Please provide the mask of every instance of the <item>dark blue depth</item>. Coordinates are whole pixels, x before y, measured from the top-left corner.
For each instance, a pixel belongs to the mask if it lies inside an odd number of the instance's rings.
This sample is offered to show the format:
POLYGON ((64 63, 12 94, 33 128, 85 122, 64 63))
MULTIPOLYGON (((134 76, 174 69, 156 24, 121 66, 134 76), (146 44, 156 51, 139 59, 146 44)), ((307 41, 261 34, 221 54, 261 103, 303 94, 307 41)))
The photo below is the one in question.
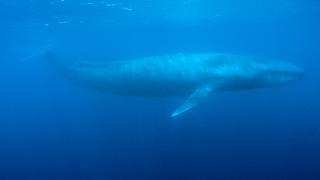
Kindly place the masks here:
POLYGON ((154 15, 152 10, 140 10, 146 2, 142 1, 136 4, 130 1, 95 2, 81 1, 21 1, 0 2, 0 88, 0 180, 54 180, 58 179, 97 180, 105 179, 112 180, 162 180, 166 179, 185 180, 254 180, 258 179, 286 180, 299 179, 320 180, 320 77, 319 70, 320 48, 319 2, 315 1, 286 1, 280 4, 275 0, 273 6, 275 10, 269 13, 270 3, 264 5, 251 0, 245 3, 241 9, 238 1, 234 0, 219 5, 221 11, 212 18, 202 15, 217 10, 212 2, 200 1, 207 8, 193 19, 189 12, 186 20, 177 15, 170 4, 152 3, 145 7, 158 7, 163 10, 154 15), (52 68, 42 56, 49 49, 69 58, 97 61, 107 61, 146 56, 191 52, 217 52, 252 55, 281 59, 297 64, 305 69, 306 77, 300 82, 286 87, 251 91, 219 93, 213 94, 204 102, 193 110, 174 120, 169 117, 171 111, 183 102, 184 98, 144 98, 115 96, 87 89, 68 81, 52 68), (240 11, 247 7, 247 15, 240 11), (168 13, 165 12, 166 7, 170 7, 168 13), (256 11, 248 11, 256 8, 261 8, 256 11), (104 11, 107 6, 111 11, 104 11))

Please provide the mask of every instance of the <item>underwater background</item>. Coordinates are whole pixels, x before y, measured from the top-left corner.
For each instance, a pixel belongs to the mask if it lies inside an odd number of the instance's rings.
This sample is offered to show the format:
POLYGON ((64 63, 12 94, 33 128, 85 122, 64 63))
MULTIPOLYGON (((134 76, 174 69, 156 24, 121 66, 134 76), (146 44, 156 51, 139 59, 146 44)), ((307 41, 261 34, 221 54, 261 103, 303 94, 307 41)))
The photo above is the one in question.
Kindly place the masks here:
POLYGON ((198 179, 205 180, 253 180, 260 179, 285 180, 297 179, 316 180, 320 179, 320 48, 320 2, 315 0, 141 0, 0 0, 0 180, 44 180, 70 179, 85 180, 171 179, 180 180, 198 179), (302 81, 285 87, 235 92, 215 93, 200 105, 176 119, 169 118, 170 113, 186 98, 148 98, 116 96, 91 90, 77 85, 67 80, 51 67, 43 56, 48 50, 58 52, 63 56, 95 61, 108 61, 166 54, 212 52, 252 55, 281 59, 305 68, 305 77, 302 81))

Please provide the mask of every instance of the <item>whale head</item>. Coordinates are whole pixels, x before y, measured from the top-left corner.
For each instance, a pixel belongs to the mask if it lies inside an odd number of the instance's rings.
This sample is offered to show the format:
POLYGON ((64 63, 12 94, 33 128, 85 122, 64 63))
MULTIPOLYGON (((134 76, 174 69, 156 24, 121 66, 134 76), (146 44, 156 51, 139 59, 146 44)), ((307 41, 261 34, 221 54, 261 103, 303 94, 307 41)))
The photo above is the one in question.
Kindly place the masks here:
POLYGON ((280 86, 292 83, 297 81, 303 78, 304 76, 304 70, 301 68, 297 66, 290 63, 285 62, 281 62, 277 61, 279 62, 269 62, 259 63, 257 66, 256 77, 255 77, 263 86, 267 87, 280 86))
POLYGON ((214 65, 212 67, 213 77, 217 77, 222 80, 221 86, 220 90, 240 90, 262 88, 281 86, 289 84, 297 81, 303 78, 304 74, 304 70, 301 68, 290 63, 281 61, 267 59, 265 58, 242 56, 223 56, 223 59, 221 56, 217 58, 210 61, 210 65, 214 65))

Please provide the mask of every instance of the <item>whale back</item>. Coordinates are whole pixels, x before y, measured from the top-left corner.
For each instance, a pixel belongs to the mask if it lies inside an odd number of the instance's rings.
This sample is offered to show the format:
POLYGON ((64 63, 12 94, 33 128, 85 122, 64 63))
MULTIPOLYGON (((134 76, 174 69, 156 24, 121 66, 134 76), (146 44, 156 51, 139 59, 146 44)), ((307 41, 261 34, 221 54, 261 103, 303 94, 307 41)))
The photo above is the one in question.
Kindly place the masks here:
POLYGON ((128 60, 111 61, 102 63, 82 62, 72 61, 72 62, 64 60, 53 54, 48 53, 46 57, 53 66, 74 82, 96 89, 110 92, 115 94, 145 96, 156 96, 187 95, 193 91, 201 82, 204 77, 203 68, 204 59, 209 57, 206 55, 183 55, 183 54, 163 56, 158 56, 128 60))

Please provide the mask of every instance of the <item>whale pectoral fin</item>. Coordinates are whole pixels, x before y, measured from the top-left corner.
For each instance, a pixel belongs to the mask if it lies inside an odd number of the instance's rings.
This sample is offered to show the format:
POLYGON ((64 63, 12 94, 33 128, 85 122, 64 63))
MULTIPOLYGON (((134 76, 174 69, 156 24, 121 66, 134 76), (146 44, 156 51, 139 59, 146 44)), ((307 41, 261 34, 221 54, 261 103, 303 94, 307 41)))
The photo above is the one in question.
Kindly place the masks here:
POLYGON ((174 117, 179 115, 189 110, 199 104, 201 100, 205 99, 210 93, 211 92, 213 88, 212 85, 205 85, 196 89, 188 98, 182 105, 171 114, 171 117, 174 117))

